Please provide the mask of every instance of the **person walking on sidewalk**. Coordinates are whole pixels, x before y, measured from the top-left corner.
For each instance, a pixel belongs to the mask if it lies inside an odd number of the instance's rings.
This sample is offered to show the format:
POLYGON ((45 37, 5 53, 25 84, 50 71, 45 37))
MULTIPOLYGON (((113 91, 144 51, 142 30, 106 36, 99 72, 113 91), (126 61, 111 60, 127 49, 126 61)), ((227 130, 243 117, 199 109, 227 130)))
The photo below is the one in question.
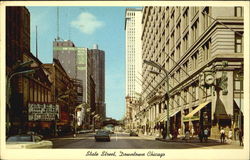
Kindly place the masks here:
POLYGON ((239 131, 239 136, 240 146, 243 146, 243 133, 241 129, 239 131))
POLYGON ((225 130, 222 128, 220 132, 220 137, 221 143, 225 143, 225 130))
POLYGON ((190 138, 190 131, 188 130, 186 130, 185 135, 185 141, 188 142, 190 138))
POLYGON ((233 133, 231 128, 228 133, 228 142, 231 143, 232 141, 233 133))
POLYGON ((207 127, 204 131, 204 141, 207 142, 208 140, 208 131, 207 127))
POLYGON ((199 138, 200 142, 201 144, 203 140, 203 131, 200 129, 198 133, 199 138))
POLYGON ((194 133, 194 128, 192 126, 191 132, 191 136, 193 139, 194 133))

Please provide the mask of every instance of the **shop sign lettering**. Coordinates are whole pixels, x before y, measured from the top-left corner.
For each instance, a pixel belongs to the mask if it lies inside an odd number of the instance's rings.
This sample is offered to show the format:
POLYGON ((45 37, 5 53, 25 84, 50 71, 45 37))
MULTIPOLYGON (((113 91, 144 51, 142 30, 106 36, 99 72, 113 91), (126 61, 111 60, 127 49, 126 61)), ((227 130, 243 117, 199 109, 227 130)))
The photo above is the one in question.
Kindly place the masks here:
POLYGON ((28 120, 31 121, 52 121, 59 117, 59 105, 51 104, 39 104, 29 103, 28 106, 28 120))

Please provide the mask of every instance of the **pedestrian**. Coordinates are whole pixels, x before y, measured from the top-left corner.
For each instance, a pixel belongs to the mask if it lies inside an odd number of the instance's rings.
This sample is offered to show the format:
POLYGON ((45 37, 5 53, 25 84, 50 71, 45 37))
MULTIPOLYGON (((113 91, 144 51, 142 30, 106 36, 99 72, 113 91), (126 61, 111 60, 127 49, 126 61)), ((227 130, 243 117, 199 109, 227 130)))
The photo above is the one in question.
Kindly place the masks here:
POLYGON ((207 142, 208 140, 208 129, 207 127, 204 131, 204 141, 207 142))
POLYGON ((221 143, 225 143, 225 131, 223 127, 220 132, 220 137, 221 143))
POLYGON ((190 131, 188 130, 186 130, 185 135, 185 141, 188 142, 190 138, 190 131))
POLYGON ((240 146, 243 146, 243 133, 241 129, 239 131, 239 136, 240 146))
POLYGON ((162 132, 163 139, 166 139, 166 132, 165 127, 162 132))
POLYGON ((181 135, 181 128, 178 128, 178 137, 182 136, 181 135))
POLYGON ((173 132, 173 140, 176 140, 177 138, 178 132, 179 131, 175 130, 173 132))
POLYGON ((201 144, 203 140, 203 131, 201 130, 199 130, 198 134, 200 142, 201 144))
POLYGON ((191 135, 193 139, 194 133, 194 128, 191 129, 191 135))
POLYGON ((228 133, 228 138, 230 144, 232 141, 233 133, 231 128, 228 133))

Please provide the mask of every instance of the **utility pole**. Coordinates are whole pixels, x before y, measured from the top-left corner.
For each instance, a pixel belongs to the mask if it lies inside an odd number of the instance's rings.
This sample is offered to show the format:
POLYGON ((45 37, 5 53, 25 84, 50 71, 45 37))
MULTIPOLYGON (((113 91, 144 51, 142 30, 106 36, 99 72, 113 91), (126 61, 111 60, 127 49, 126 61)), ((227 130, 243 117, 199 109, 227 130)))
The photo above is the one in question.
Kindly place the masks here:
POLYGON ((57 7, 57 40, 61 39, 59 37, 59 7, 57 7))
POLYGON ((36 58, 38 58, 38 43, 37 30, 37 24, 36 26, 36 58))

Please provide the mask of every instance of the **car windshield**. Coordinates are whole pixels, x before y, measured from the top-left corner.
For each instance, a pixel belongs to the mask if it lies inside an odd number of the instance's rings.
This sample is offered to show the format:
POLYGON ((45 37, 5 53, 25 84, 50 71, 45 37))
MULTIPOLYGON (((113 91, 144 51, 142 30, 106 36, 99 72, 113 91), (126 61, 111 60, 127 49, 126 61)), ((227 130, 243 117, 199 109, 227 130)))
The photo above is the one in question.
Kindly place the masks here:
POLYGON ((21 136, 13 136, 8 138, 7 141, 8 142, 32 142, 33 140, 32 141, 32 136, 28 135, 25 135, 21 136))

